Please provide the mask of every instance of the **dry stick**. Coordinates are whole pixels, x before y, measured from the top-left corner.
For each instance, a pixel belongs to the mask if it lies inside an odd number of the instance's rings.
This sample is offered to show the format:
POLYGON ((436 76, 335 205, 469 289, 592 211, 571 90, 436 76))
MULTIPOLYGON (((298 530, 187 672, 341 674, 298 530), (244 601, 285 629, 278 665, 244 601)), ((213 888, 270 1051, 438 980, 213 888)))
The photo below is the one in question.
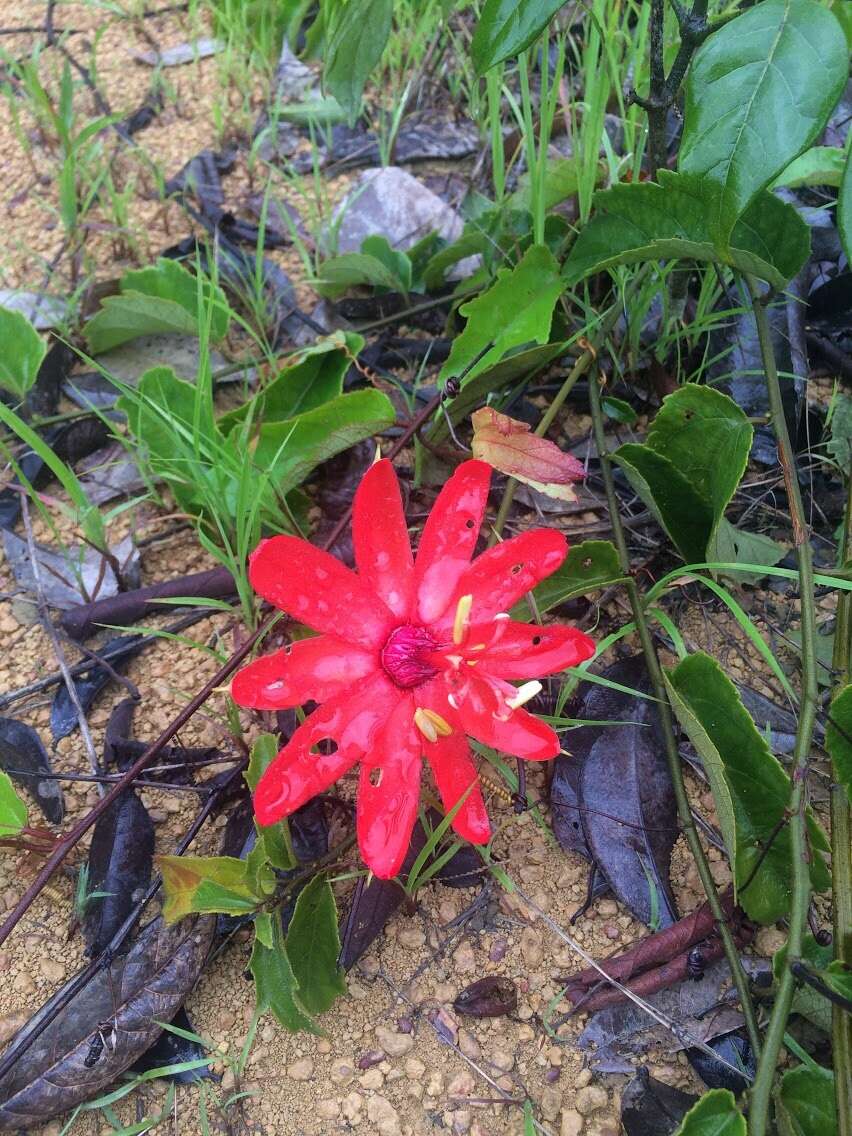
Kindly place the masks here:
MULTIPOLYGON (((835 782, 831 788, 830 804, 833 904, 833 939, 836 959, 848 967, 852 967, 852 809, 845 787, 835 782)), ((852 1016, 835 1006, 832 1011, 832 1042, 836 1105, 838 1121, 838 1136, 852 1136, 852 1016)), ((844 591, 839 598, 833 662, 838 675, 838 690, 850 682, 850 656, 852 652, 852 596, 844 591)), ((841 568, 852 556, 852 471, 849 471, 846 508, 839 560, 841 568)))
POLYGON ((782 974, 766 1033, 765 1042, 750 1100, 749 1129, 751 1136, 765 1136, 768 1130, 773 1079, 782 1045, 795 987, 795 977, 789 966, 800 958, 811 893, 809 867, 811 857, 806 828, 806 781, 818 702, 816 643, 816 614, 812 557, 808 527, 798 482, 794 451, 789 436, 765 304, 754 277, 745 276, 755 319, 771 414, 788 501, 799 576, 801 619, 802 687, 799 718, 793 757, 792 784, 789 806, 792 883, 786 965, 782 974))
MULTIPOLYGON (((61 643, 48 611, 29 510, 29 501, 25 495, 22 499, 22 514, 33 577, 36 587, 37 604, 40 622, 51 642, 55 657, 70 699, 76 713, 81 735, 92 773, 97 774, 102 772, 85 712, 81 704, 76 686, 69 672, 68 663, 61 643)), ((97 791, 103 797, 104 790, 102 784, 97 784, 97 791)))
MULTIPOLYGON (((122 778, 66 836, 60 840, 40 871, 0 928, 0 945, 4 942, 73 848, 98 819, 167 745, 174 734, 184 727, 215 690, 225 682, 263 637, 277 618, 277 611, 272 611, 240 648, 235 651, 215 674, 126 772, 122 778)), ((408 424, 386 455, 392 460, 409 442, 419 428, 438 407, 442 396, 437 393, 430 401, 408 424)), ((325 550, 332 547, 339 538, 348 523, 352 510, 351 504, 324 543, 325 550)))
POLYGON ((591 411, 596 445, 610 513, 613 535, 621 566, 626 578, 625 586, 657 704, 665 742, 666 757, 681 826, 695 862, 736 987, 753 1051, 760 1054, 760 1038, 754 1006, 736 945, 726 920, 707 858, 694 822, 684 780, 670 705, 661 668, 636 583, 630 572, 630 559, 620 515, 610 460, 606 445, 597 376, 593 375, 589 386, 591 411))

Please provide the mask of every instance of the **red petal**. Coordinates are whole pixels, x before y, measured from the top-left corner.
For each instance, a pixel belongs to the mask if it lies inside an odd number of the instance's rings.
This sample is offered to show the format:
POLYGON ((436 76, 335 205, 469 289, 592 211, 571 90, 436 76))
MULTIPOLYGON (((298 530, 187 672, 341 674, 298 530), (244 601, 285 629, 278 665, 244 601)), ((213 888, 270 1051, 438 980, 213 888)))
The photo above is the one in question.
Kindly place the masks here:
POLYGON ((282 535, 263 540, 249 559, 249 579, 254 589, 264 598, 314 630, 335 633, 348 642, 374 648, 383 644, 395 622, 391 613, 365 582, 333 557, 300 538, 282 535))
POLYGON ((231 692, 234 701, 240 706, 263 710, 279 710, 299 705, 309 700, 322 702, 349 689, 353 684, 378 670, 378 657, 331 636, 319 636, 299 641, 273 653, 257 658, 237 673, 232 681, 231 692))
POLYGON ((464 839, 476 844, 487 843, 491 836, 491 827, 479 783, 477 770, 471 757, 469 745, 459 718, 447 702, 445 689, 442 680, 436 680, 418 691, 417 700, 420 705, 433 710, 444 718, 453 728, 452 734, 438 737, 435 743, 424 741, 423 750, 430 766, 445 809, 448 813, 467 792, 465 799, 454 818, 451 826, 464 839))
POLYGON ((360 576, 396 616, 408 617, 413 591, 413 558, 407 530, 398 481, 391 462, 385 459, 374 464, 365 474, 355 495, 353 517, 353 534, 356 564, 360 576))
POLYGON ((412 696, 403 697, 381 731, 377 735, 361 768, 357 802, 357 830, 359 846, 365 862, 378 878, 389 879, 398 873, 410 845, 412 831, 419 808, 421 759, 420 738, 413 721, 414 706, 412 696))
POLYGON ((499 612, 508 611, 517 601, 560 566, 567 553, 568 547, 564 535, 552 529, 535 529, 503 542, 486 551, 475 560, 459 580, 442 624, 448 627, 452 622, 459 597, 470 594, 474 597, 470 620, 478 623, 487 621, 499 612))
POLYGON ((468 567, 473 554, 486 508, 492 467, 480 461, 466 461, 459 466, 439 494, 424 527, 415 562, 415 581, 418 617, 425 623, 431 623, 445 611, 459 578, 468 567))
MULTIPOLYGON (((541 626, 516 622, 507 622, 497 642, 478 655, 480 669, 498 678, 522 680, 540 678, 577 665, 593 657, 596 649, 594 641, 576 628, 557 624, 541 626)), ((468 643, 475 644, 493 633, 493 624, 471 627, 468 643)))
POLYGON ((510 712, 508 718, 502 719, 495 714, 499 704, 495 691, 478 676, 469 679, 468 693, 459 703, 458 716, 466 733, 483 744, 509 755, 528 760, 548 760, 554 758, 560 751, 559 739, 553 729, 522 708, 510 712))
POLYGON ((255 815, 261 825, 274 823, 326 789, 351 768, 366 752, 378 730, 394 709, 400 697, 399 691, 383 676, 378 675, 331 699, 312 713, 298 729, 261 777, 254 794, 255 815), (320 745, 325 740, 336 746, 333 753, 322 753, 320 745))

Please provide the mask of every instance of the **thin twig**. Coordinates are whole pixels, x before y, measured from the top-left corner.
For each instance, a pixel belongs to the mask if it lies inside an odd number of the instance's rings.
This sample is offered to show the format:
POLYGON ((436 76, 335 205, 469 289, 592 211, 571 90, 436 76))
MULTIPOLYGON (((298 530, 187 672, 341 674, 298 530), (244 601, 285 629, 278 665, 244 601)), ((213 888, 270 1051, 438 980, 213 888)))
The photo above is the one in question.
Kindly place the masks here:
POLYGON ((769 1126, 773 1080, 783 1042, 795 986, 795 977, 789 966, 800 959, 811 892, 809 867, 811 858, 806 825, 807 789, 806 782, 818 702, 816 642, 816 612, 812 557, 808 528, 798 481, 794 451, 789 436, 769 324, 764 303, 754 278, 746 277, 755 319, 773 426, 788 499, 799 577, 801 620, 802 692, 793 758, 789 832, 790 838, 792 887, 787 948, 787 962, 780 979, 750 1100, 749 1125, 751 1136, 766 1136, 769 1126))

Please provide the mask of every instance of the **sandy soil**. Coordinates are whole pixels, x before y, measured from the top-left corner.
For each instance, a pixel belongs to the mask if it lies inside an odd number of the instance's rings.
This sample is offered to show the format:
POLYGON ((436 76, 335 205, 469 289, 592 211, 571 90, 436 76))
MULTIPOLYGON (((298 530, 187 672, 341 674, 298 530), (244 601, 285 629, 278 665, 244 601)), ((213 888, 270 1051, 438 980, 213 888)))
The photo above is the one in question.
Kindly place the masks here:
MULTIPOLYGON (((550 1038, 540 1020, 558 998, 557 978, 583 965, 518 897, 502 894, 494 885, 484 920, 455 929, 448 926, 475 899, 475 891, 427 888, 414 912, 397 915, 385 936, 348 977, 349 994, 322 1020, 326 1037, 292 1036, 264 1018, 241 1085, 227 1062, 242 1047, 253 1012, 253 988, 246 976, 249 946, 239 939, 208 967, 186 1006, 198 1032, 211 1040, 220 1083, 206 1082, 211 1127, 221 1131, 293 1135, 351 1131, 422 1136, 438 1131, 486 1136, 523 1132, 521 1108, 500 1103, 488 1077, 517 1100, 531 1097, 544 1130, 557 1136, 617 1136, 621 1078, 595 1079, 573 1044, 583 1016, 550 1038), (504 974, 516 980, 521 993, 518 1014, 511 1019, 457 1021, 450 1004, 459 990, 482 974, 504 974), (440 1043, 429 1023, 428 1013, 438 1008, 457 1039, 457 1048, 440 1043), (248 1094, 227 1125, 213 1103, 239 1090, 248 1094)), ((182 211, 157 202, 147 158, 168 177, 202 147, 217 143, 217 123, 228 129, 228 99, 219 82, 221 59, 213 58, 166 71, 169 88, 165 111, 136 138, 144 158, 122 146, 114 158, 119 177, 139 188, 130 200, 128 233, 94 232, 88 248, 102 278, 117 276, 136 256, 144 261, 188 231, 182 211)), ((60 257, 50 291, 71 287, 56 216, 55 157, 24 110, 16 128, 4 103, 0 123, 4 176, 0 205, 3 229, 0 278, 6 287, 44 288, 48 265, 60 257)), ((5 1042, 32 1011, 83 963, 82 942, 67 936, 73 880, 64 875, 39 899, 0 954, 0 1042, 5 1042)), ((150 87, 151 69, 135 61, 133 52, 180 43, 204 30, 177 13, 147 20, 121 19, 94 5, 59 4, 57 26, 84 30, 68 40, 70 49, 90 66, 96 43, 97 78, 112 111, 123 115, 142 103, 150 87)), ((563 854, 529 814, 520 816, 495 799, 490 808, 501 829, 498 846, 525 892, 564 928, 586 895, 587 867, 580 859, 563 854)), ((136 735, 154 737, 216 668, 213 659, 192 647, 162 642, 131 663, 127 672, 143 697, 136 735)), ((13 689, 55 668, 49 641, 25 604, 9 598, 0 602, 0 693, 13 689)), ((610 898, 598 901, 571 932, 596 957, 618 951, 646 932, 610 898)), ((210 566, 188 531, 144 546, 143 580, 152 581, 210 566)), ((754 679, 754 664, 735 625, 711 626, 701 608, 681 624, 690 644, 723 648, 734 671, 754 679)), ((158 826, 158 851, 169 851, 184 829, 193 801, 147 789, 141 793, 158 826)), ((225 698, 218 694, 180 736, 185 744, 223 743, 225 698)), ((6 852, 0 858, 0 911, 12 909, 34 867, 25 858, 6 852)), ((174 1111, 158 1130, 186 1134, 201 1132, 198 1088, 179 1088, 174 1111)), ((677 898, 684 914, 700 902, 697 876, 679 845, 672 874, 677 898)), ((683 1055, 663 1051, 648 1058, 654 1074, 671 1084, 698 1089, 683 1055)), ((159 1112, 167 1087, 153 1083, 117 1109, 125 1123, 159 1112)), ((191 629, 194 640, 229 651, 233 642, 227 616, 217 615, 191 629)), ((84 772, 88 763, 78 732, 59 743, 53 756, 57 770, 84 772)), ((1 26, 42 23, 43 3, 0 3, 1 26)), ((98 793, 84 782, 67 786, 68 824, 90 807, 98 793)), ((126 692, 113 686, 101 697, 89 718, 97 747, 112 705, 126 692)), ((170 522, 145 504, 133 519, 138 537, 167 533, 170 522)), ((44 701, 14 709, 49 741, 49 704, 44 701)), ((74 1130, 92 1134, 112 1131, 99 1114, 83 1114, 74 1130)), ((3 50, 17 57, 32 48, 33 35, 3 37, 3 50)), ((55 86, 59 55, 47 51, 39 68, 45 82, 55 86)), ((249 172, 242 165, 225 185, 236 198, 248 188, 249 172)), ((215 849, 222 817, 197 842, 201 852, 215 849)), ((533 797, 544 792, 544 770, 533 769, 529 781, 533 797)), ((757 944, 765 954, 780 943, 779 933, 770 929, 757 944)), ((718 884, 729 880, 727 865, 710 850, 718 884)), ((96 112, 86 92, 80 95, 83 120, 96 112)), ((59 1121, 33 1132, 33 1136, 58 1136, 59 1121)), ((11 574, 2 568, 0 591, 12 592, 11 574)), ((706 813, 710 803, 699 785, 694 794, 706 813)), ((342 903, 351 884, 339 885, 342 903)))

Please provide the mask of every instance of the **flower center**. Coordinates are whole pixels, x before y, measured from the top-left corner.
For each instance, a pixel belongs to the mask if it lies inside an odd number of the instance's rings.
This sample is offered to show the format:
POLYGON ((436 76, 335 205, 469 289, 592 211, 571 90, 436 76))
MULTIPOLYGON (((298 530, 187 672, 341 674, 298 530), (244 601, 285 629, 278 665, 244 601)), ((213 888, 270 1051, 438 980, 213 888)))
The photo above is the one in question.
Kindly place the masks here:
POLYGON ((418 686, 438 673, 430 658, 437 645, 435 640, 426 628, 409 625, 403 625, 393 630, 381 652, 381 663, 390 678, 398 687, 407 688, 418 686))

